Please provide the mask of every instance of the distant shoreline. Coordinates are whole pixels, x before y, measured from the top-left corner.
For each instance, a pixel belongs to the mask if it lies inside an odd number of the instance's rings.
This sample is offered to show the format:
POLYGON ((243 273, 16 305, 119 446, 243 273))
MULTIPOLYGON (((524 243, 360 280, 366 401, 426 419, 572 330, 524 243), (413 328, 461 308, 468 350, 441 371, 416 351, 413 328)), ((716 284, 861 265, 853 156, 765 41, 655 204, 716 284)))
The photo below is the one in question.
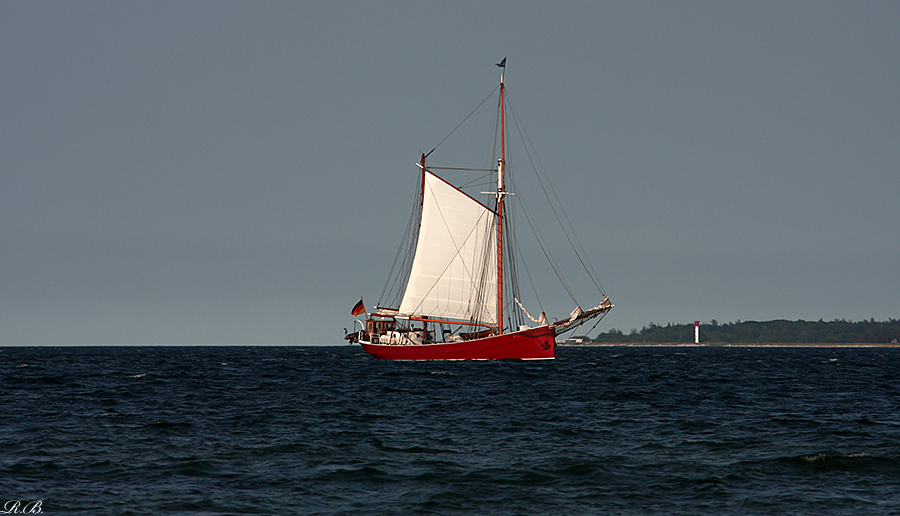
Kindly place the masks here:
POLYGON ((731 347, 804 347, 827 348, 887 348, 900 347, 899 343, 710 343, 706 344, 684 343, 564 343, 558 342, 556 346, 565 347, 691 347, 708 348, 731 347))

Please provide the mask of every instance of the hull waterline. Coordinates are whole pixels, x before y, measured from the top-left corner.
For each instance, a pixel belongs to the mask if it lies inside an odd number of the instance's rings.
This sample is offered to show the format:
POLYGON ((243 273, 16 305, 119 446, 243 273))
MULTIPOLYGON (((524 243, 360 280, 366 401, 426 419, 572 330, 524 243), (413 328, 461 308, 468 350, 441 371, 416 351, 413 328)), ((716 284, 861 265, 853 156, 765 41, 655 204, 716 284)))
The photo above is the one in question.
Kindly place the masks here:
POLYGON ((476 360, 499 359, 555 359, 555 331, 548 326, 530 329, 461 342, 414 345, 391 345, 360 342, 365 351, 377 358, 388 360, 476 360))

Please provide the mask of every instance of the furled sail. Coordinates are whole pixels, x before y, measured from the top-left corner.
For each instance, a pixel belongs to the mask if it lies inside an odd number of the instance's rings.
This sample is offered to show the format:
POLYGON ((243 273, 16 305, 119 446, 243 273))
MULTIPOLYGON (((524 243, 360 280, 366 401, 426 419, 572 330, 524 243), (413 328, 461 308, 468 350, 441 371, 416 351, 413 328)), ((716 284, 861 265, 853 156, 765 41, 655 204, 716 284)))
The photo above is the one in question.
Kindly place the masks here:
POLYGON ((421 223, 415 255, 406 289, 399 309, 400 313, 408 316, 465 320, 491 324, 497 324, 497 255, 495 213, 485 206, 430 172, 426 171, 421 223))

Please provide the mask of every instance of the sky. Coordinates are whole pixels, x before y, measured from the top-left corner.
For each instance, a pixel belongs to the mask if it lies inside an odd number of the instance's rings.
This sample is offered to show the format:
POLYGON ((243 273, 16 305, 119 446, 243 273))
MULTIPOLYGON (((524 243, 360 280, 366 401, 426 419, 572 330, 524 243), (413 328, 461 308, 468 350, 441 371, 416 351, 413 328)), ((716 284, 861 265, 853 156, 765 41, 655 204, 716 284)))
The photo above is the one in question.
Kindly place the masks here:
MULTIPOLYGON (((506 88, 614 309, 592 333, 655 324, 750 320, 886 320, 900 313, 900 2, 879 2, 164 2, 6 2, 0 7, 0 345, 139 344, 342 344, 343 329, 354 324, 349 312, 362 295, 370 308, 378 299, 407 221, 419 155, 439 143, 500 82, 496 62, 507 56, 506 88)), ((550 317, 567 317, 573 301, 548 295, 540 301, 550 317)), ((599 300, 586 293, 584 308, 599 300)))

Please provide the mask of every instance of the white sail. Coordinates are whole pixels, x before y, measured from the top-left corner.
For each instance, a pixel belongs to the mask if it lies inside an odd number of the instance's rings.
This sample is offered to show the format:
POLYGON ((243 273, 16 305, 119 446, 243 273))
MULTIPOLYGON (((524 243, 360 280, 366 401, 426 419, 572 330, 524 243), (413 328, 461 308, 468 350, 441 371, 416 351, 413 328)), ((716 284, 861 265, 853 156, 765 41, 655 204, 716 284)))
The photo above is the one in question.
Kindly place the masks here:
POLYGON ((497 253, 495 213, 491 210, 430 172, 426 172, 421 224, 416 250, 407 286, 399 310, 403 315, 433 318, 467 320, 493 324, 497 324, 497 253))

